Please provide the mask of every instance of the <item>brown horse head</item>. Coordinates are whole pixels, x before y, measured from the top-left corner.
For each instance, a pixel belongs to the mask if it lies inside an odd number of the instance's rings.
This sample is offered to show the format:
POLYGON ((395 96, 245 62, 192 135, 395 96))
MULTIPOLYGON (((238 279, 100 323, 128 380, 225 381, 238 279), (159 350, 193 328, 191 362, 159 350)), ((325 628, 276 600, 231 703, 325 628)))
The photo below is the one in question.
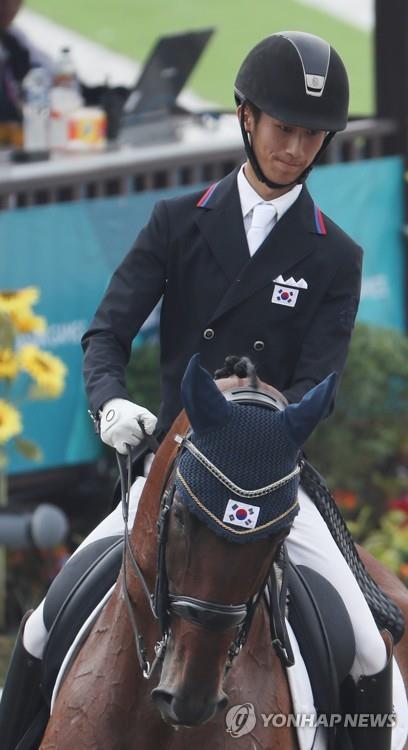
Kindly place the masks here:
POLYGON ((159 683, 152 696, 164 719, 173 725, 195 726, 208 721, 227 704, 228 699, 223 687, 231 644, 247 623, 245 619, 257 594, 262 591, 279 546, 288 533, 297 511, 298 457, 300 447, 317 422, 326 414, 333 394, 334 379, 328 379, 300 404, 285 407, 285 400, 276 390, 257 381, 258 390, 247 388, 248 380, 229 378, 216 384, 199 364, 198 358, 192 359, 183 382, 182 398, 193 431, 188 439, 184 439, 177 464, 175 486, 169 517, 166 541, 165 560, 170 636, 159 683), (226 398, 222 392, 236 387, 239 391, 226 398))
MULTIPOLYGON (((266 577, 276 553, 277 547, 288 532, 283 531, 269 539, 265 539, 239 546, 215 535, 187 509, 180 495, 176 492, 171 514, 167 555, 167 566, 170 591, 207 602, 213 602, 227 607, 248 602, 259 590, 266 577)), ((233 626, 221 631, 193 623, 180 617, 172 617, 171 636, 163 665, 160 682, 152 696, 164 719, 174 725, 198 725, 212 718, 216 712, 226 707, 228 700, 223 688, 228 651, 235 633, 233 626)))

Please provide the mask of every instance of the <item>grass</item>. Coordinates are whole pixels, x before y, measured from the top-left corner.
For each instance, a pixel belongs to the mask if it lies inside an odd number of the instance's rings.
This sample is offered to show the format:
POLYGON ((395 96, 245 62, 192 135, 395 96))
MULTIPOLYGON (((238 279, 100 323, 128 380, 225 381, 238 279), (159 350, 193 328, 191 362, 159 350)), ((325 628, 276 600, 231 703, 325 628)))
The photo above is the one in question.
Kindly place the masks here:
POLYGON ((239 64, 252 46, 262 38, 275 31, 283 29, 298 29, 317 34, 329 40, 342 56, 349 71, 351 83, 351 114, 371 114, 373 109, 373 93, 372 35, 319 11, 292 0, 253 0, 251 4, 246 0, 208 0, 204 3, 197 0, 131 0, 72 0, 68 3, 54 0, 27 0, 26 6, 61 24, 77 31, 92 40, 141 61, 145 59, 158 36, 179 31, 214 26, 217 30, 188 84, 196 93, 227 108, 233 107, 232 86, 239 64))

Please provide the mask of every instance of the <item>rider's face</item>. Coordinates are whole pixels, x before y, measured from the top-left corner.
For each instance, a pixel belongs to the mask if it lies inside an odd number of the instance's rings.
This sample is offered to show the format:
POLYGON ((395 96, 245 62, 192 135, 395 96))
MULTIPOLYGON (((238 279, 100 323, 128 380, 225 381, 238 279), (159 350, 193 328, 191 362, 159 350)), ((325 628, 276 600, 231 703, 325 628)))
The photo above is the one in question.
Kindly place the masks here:
POLYGON ((325 131, 308 129, 286 123, 261 112, 257 119, 250 108, 245 106, 245 128, 249 134, 251 144, 261 169, 267 178, 274 182, 290 186, 287 188, 272 190, 258 180, 249 162, 245 168, 245 173, 250 182, 260 194, 266 198, 285 193, 314 159, 321 147, 326 135, 325 131))

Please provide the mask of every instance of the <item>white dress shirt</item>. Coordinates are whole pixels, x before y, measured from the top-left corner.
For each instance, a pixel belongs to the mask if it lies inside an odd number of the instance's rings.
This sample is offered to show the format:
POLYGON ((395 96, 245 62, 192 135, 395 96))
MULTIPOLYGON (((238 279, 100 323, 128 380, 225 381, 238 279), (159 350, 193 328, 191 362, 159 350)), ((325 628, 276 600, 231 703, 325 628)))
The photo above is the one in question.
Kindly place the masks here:
MULTIPOLYGON (((244 226, 247 237, 251 226, 253 210, 257 204, 264 203, 272 205, 276 212, 271 212, 272 219, 270 225, 265 227, 265 234, 263 240, 276 224, 297 199, 302 189, 302 185, 295 185, 293 188, 283 195, 270 201, 265 201, 255 190, 250 184, 245 176, 244 165, 242 165, 237 176, 237 182, 243 218, 244 226)), ((257 248, 250 247, 250 254, 253 255, 257 248)))

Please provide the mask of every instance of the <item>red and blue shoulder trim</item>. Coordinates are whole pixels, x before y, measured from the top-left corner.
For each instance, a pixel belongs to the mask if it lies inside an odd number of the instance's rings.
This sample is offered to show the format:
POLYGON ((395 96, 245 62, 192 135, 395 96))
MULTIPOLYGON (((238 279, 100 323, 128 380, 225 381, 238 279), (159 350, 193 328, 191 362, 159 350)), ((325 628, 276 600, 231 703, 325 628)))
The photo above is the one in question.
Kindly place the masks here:
POLYGON ((315 204, 314 205, 314 212, 315 224, 317 233, 323 235, 327 235, 327 229, 324 220, 323 215, 319 207, 315 204))
POLYGON ((219 181, 217 181, 210 186, 199 199, 196 205, 198 207, 205 207, 211 198, 216 188, 219 183, 219 181))

